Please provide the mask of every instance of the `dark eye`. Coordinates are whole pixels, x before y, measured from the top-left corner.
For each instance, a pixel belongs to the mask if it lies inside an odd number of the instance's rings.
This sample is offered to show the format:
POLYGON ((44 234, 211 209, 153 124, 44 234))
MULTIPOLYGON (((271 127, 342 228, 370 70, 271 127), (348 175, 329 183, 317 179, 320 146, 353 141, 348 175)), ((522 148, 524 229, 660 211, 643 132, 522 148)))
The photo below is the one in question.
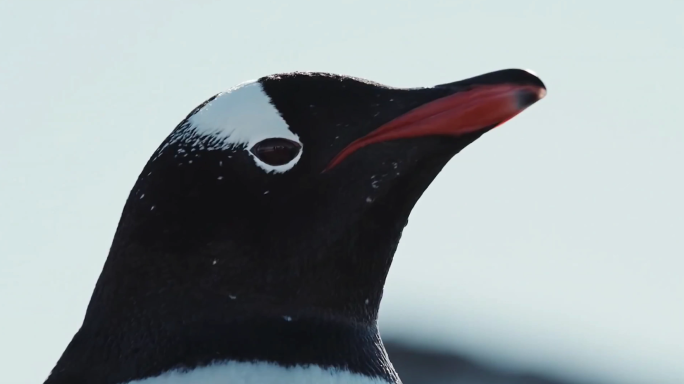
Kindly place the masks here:
POLYGON ((250 150, 253 155, 266 164, 273 166, 277 166, 286 164, 293 160, 299 153, 301 149, 301 145, 298 143, 287 139, 279 138, 271 138, 262 141, 254 145, 250 150))

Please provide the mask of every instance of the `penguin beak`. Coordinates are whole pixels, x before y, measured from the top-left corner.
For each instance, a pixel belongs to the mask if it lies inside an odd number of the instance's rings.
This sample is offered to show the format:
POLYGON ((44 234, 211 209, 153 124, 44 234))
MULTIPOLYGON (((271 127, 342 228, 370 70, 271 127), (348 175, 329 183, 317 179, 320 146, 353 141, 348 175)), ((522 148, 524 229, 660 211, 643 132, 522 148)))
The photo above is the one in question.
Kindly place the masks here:
POLYGON ((539 78, 529 72, 521 70, 503 70, 449 84, 439 85, 433 88, 445 88, 455 90, 452 94, 427 103, 401 115, 351 143, 336 155, 323 172, 333 168, 351 154, 363 147, 376 143, 407 138, 442 135, 456 137, 495 127, 501 125, 544 97, 546 93, 546 88, 539 78))

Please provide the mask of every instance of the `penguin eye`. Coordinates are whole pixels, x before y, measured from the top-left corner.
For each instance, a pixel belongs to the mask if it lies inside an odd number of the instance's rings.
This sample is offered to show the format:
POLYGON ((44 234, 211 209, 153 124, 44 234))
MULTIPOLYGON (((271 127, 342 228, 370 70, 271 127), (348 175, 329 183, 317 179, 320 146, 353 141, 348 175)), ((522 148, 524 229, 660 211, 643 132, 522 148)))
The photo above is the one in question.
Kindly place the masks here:
POLYGON ((258 143, 253 146, 250 151, 257 158, 268 165, 275 166, 285 165, 294 159, 299 153, 301 149, 301 144, 287 139, 279 138, 269 138, 258 143))

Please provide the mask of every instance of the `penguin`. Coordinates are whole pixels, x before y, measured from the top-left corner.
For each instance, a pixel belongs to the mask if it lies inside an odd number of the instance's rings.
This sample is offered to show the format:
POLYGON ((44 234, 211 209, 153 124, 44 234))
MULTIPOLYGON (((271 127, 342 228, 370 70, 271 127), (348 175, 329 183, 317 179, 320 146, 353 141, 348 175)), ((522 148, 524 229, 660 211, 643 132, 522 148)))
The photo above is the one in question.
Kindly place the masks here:
POLYGON ((271 383, 316 384, 397 384, 401 382, 386 353, 377 325, 379 307, 391 262, 412 208, 448 161, 475 140, 546 96, 545 84, 529 70, 507 69, 445 84, 421 88, 397 88, 354 77, 316 72, 281 73, 240 84, 203 102, 182 120, 151 156, 128 196, 107 258, 93 292, 82 325, 47 378, 45 384, 267 384, 271 383))

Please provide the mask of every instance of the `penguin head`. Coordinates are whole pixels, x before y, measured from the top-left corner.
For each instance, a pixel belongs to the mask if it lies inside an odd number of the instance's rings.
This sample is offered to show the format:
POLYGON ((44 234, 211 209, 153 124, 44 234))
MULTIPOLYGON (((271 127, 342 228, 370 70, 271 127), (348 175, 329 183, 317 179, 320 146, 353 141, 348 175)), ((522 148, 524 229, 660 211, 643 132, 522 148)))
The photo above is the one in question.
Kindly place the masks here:
POLYGON ((375 321, 384 282, 403 229, 414 205, 447 162, 466 146, 542 98, 546 92, 544 84, 534 75, 524 70, 504 70, 456 82, 424 88, 404 89, 394 88, 358 78, 321 73, 291 73, 268 76, 242 84, 214 96, 195 108, 173 131, 152 156, 142 172, 127 201, 102 280, 108 281, 129 296, 145 296, 174 301, 189 292, 189 287, 206 302, 217 299, 242 307, 241 311, 279 311, 283 308, 298 308, 301 313, 326 314, 368 322, 375 321), (113 269, 128 277, 115 282, 113 269))

